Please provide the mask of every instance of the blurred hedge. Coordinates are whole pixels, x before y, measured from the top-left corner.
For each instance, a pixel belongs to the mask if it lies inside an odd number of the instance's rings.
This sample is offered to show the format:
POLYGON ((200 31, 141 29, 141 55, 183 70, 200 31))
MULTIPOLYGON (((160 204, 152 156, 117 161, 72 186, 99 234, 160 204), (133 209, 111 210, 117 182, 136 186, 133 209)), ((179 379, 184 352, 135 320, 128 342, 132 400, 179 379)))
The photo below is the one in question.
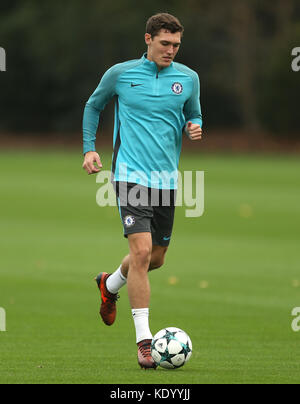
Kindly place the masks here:
MULTIPOLYGON (((7 50, 7 73, 0 72, 0 129, 23 131, 69 131, 80 130, 84 104, 98 83, 102 75, 112 64, 140 57, 145 51, 144 34, 146 18, 157 12, 166 11, 179 17, 185 27, 183 45, 177 60, 198 71, 201 79, 202 93, 201 98, 206 128, 218 127, 271 130, 275 133, 287 132, 291 135, 298 132, 297 116, 298 112, 297 97, 300 81, 300 75, 291 70, 291 49, 300 45, 300 8, 298 0, 251 0, 247 1, 235 0, 220 1, 196 0, 173 0, 142 2, 127 0, 102 1, 91 0, 87 2, 75 0, 43 2, 35 0, 20 1, 12 0, 0 0, 0 46, 7 50)), ((111 109, 104 114, 104 125, 111 126, 111 120, 105 118, 111 109)))

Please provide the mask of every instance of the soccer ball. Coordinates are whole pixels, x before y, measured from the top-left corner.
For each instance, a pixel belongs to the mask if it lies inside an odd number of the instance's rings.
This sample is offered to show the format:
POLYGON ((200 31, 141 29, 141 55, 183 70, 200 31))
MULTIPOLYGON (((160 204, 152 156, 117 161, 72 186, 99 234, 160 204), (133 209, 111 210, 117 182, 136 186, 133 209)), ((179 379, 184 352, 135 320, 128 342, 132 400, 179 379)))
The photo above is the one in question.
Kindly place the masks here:
POLYGON ((151 344, 151 354, 153 359, 156 364, 166 369, 173 369, 181 367, 189 360, 192 354, 192 344, 191 340, 187 334, 182 330, 178 328, 172 327, 168 327, 158 332, 154 337, 151 344))

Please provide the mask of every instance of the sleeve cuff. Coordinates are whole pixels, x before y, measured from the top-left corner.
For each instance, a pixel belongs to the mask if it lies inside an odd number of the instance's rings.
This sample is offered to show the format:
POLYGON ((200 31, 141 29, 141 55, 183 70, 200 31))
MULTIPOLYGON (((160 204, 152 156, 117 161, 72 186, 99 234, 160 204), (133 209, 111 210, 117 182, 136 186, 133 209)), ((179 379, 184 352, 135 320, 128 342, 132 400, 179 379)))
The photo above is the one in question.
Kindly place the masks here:
POLYGON ((85 144, 84 145, 83 150, 83 154, 87 154, 86 153, 91 151, 95 152, 96 151, 95 144, 93 142, 89 142, 85 144))

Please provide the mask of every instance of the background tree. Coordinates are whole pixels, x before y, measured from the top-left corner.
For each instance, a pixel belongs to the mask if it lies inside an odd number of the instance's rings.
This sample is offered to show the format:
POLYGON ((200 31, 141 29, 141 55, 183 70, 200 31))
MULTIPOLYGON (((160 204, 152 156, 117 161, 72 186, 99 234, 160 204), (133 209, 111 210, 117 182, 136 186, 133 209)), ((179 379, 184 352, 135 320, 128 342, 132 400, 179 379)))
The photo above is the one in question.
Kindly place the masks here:
MULTIPOLYGON (((178 16, 185 26, 183 45, 177 60, 188 65, 199 73, 201 79, 203 111, 206 128, 237 128, 249 130, 267 129, 273 132, 284 132, 286 136, 298 132, 297 113, 297 91, 300 75, 291 70, 291 49, 300 45, 300 28, 299 23, 300 7, 296 0, 251 0, 247 1, 233 0, 222 1, 194 0, 171 0, 140 3, 132 0, 101 0, 90 0, 88 4, 78 0, 43 2, 35 0, 20 1, 16 0, 2 0, 0 6, 0 45, 7 50, 7 72, 0 74, 0 130, 39 132, 49 131, 79 131, 81 127, 82 112, 86 101, 107 68, 116 63, 140 57, 146 50, 143 38, 147 18, 157 12, 166 11, 178 16)), ((112 108, 104 113, 103 124, 110 127, 111 120, 106 119, 107 114, 111 114, 112 108)))

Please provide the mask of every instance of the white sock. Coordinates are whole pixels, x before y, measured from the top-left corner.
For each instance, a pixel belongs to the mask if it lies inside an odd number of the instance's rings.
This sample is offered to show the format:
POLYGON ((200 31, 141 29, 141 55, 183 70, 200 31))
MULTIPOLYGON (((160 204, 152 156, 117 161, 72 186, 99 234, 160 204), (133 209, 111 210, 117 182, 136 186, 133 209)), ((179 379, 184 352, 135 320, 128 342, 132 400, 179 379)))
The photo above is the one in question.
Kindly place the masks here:
POLYGON ((117 294, 120 289, 127 283, 127 280, 123 275, 121 271, 121 266, 107 279, 106 286, 110 293, 115 294, 117 294))
POLYGON ((151 339, 151 341, 153 337, 149 327, 149 308, 144 308, 140 309, 132 309, 132 314, 134 321, 136 332, 136 342, 138 343, 143 340, 147 339, 151 339))

